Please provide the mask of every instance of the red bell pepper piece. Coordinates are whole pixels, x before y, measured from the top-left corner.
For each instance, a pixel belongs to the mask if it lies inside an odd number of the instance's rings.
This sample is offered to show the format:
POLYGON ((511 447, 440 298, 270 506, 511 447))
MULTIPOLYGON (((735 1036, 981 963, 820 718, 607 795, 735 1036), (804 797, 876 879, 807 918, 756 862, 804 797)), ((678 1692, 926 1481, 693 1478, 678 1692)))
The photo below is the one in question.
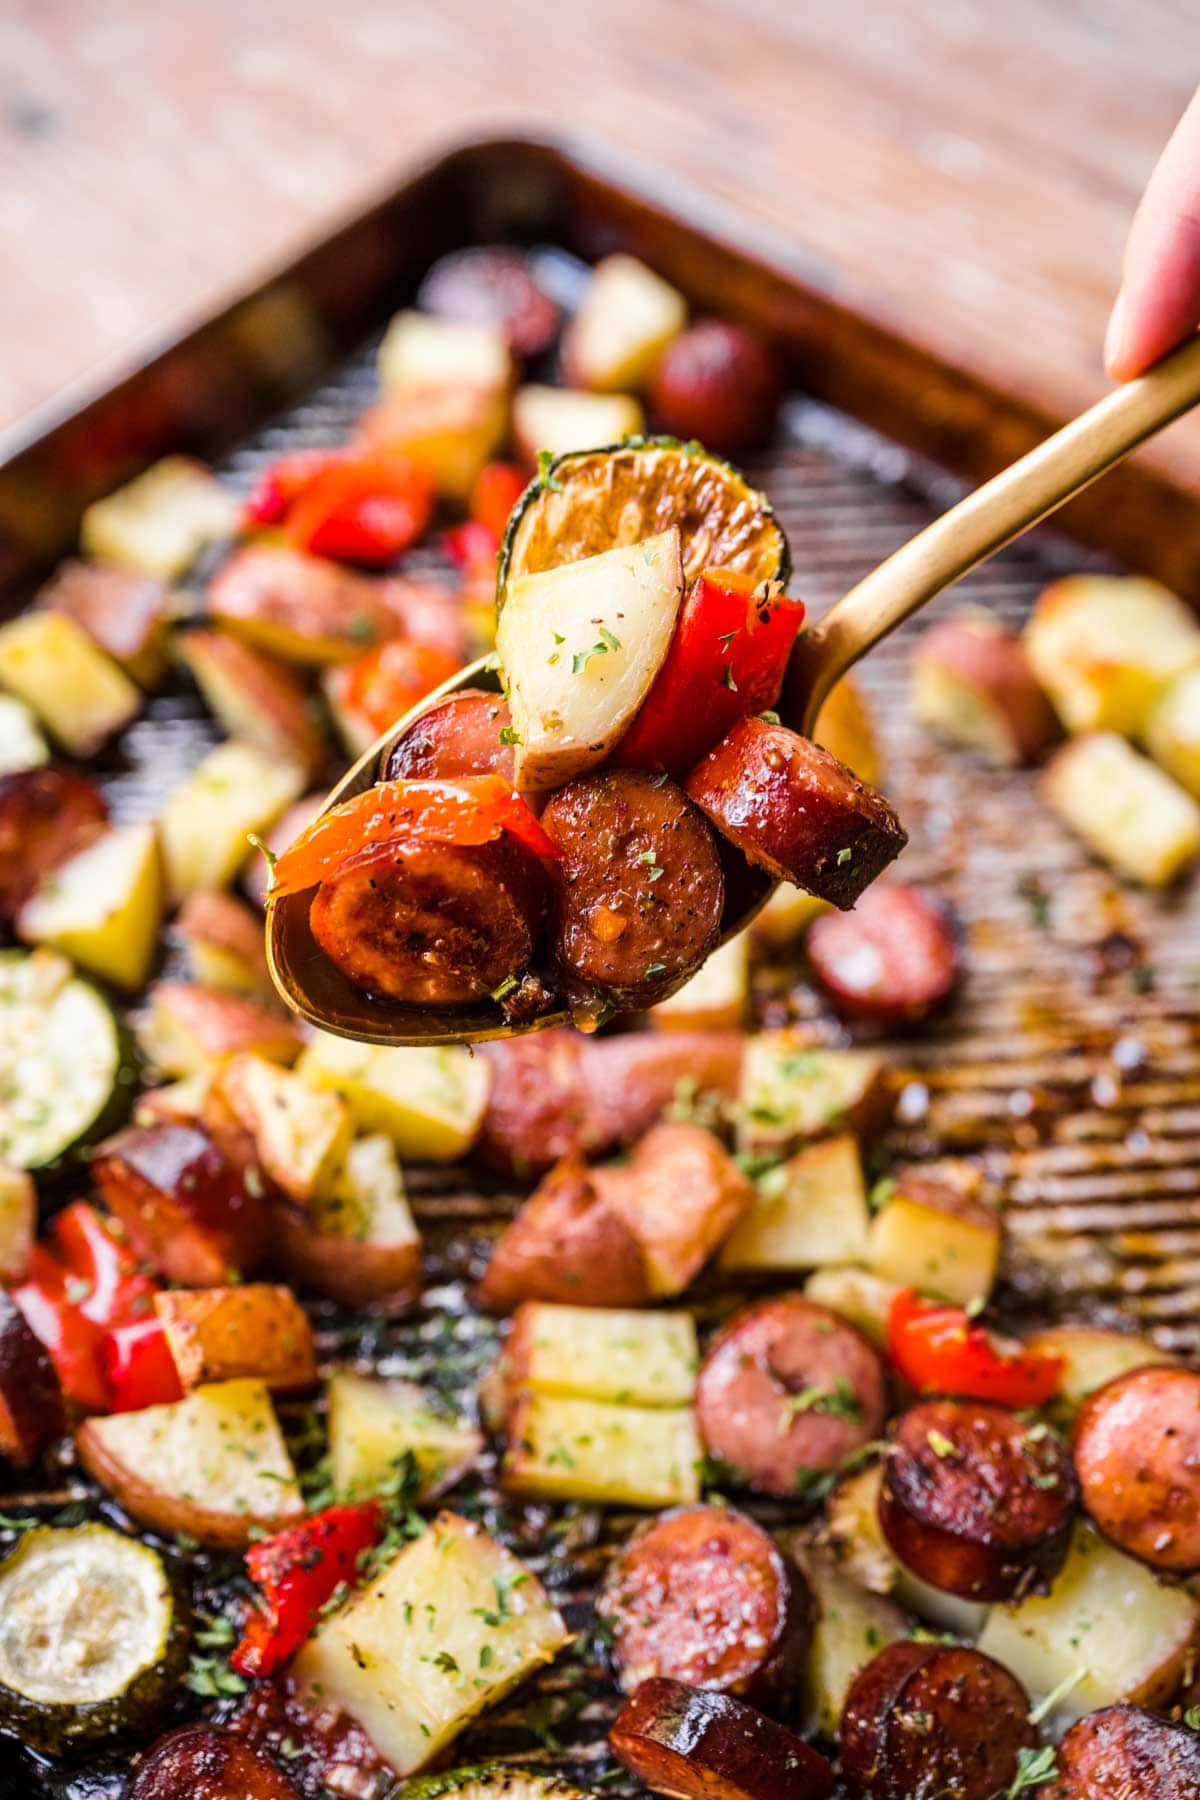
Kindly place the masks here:
POLYGON ((68 1283, 76 1280, 42 1245, 35 1246, 31 1254, 26 1280, 11 1293, 34 1334, 44 1345, 56 1370, 64 1395, 85 1411, 100 1412, 108 1409, 109 1393, 100 1358, 100 1346, 104 1333, 101 1326, 86 1316, 68 1296, 68 1283))
POLYGON ((360 721, 373 737, 381 734, 417 703, 458 672, 461 662, 440 646, 401 639, 386 642, 352 662, 334 669, 331 677, 338 704, 360 721))
POLYGON ((468 508, 470 519, 488 530, 498 548, 504 536, 510 516, 527 485, 527 476, 513 464, 499 461, 485 465, 472 487, 468 508))
POLYGON ((468 519, 444 532, 441 538, 442 548, 459 569, 472 571, 490 566, 493 572, 500 543, 487 526, 474 519, 468 519))
POLYGON ((354 858, 358 867, 367 853, 386 858, 395 843, 412 841, 460 845, 476 845, 495 840, 505 829, 539 856, 558 860, 562 854, 524 801, 501 776, 492 774, 444 780, 399 780, 380 783, 319 817, 277 860, 272 877, 271 898, 305 889, 327 879, 354 858))
POLYGON ((133 1252, 115 1233, 109 1221, 89 1202, 74 1202, 55 1217, 50 1228, 53 1254, 66 1266, 69 1283, 67 1293, 85 1317, 104 1327, 150 1315, 159 1282, 143 1273, 133 1252))
POLYGON ((109 1410, 113 1412, 131 1411, 179 1400, 183 1397, 183 1389, 162 1321, 152 1316, 114 1327, 103 1334, 100 1343, 100 1360, 109 1391, 109 1410))
POLYGON ((1038 1407, 1052 1399, 1060 1389, 1064 1365, 1063 1358, 999 1345, 983 1326, 969 1318, 964 1309, 926 1301, 911 1288, 896 1294, 888 1314, 887 1353, 901 1376, 918 1392, 952 1395, 994 1402, 1020 1409, 1038 1407))
POLYGON ((730 571, 710 570, 698 577, 684 601, 665 660, 640 711, 613 756, 614 763, 684 775, 740 718, 771 708, 778 696, 795 638, 804 618, 804 603, 773 592, 771 586, 730 571))
POLYGON ((290 1659, 308 1637, 322 1608, 342 1583, 353 1584, 358 1577, 361 1558, 378 1542, 384 1527, 384 1508, 378 1500, 357 1504, 335 1505, 251 1546, 244 1559, 250 1576, 262 1590, 262 1606, 249 1615, 241 1639, 229 1659, 235 1670, 246 1677, 265 1677, 290 1659))
POLYGON ((268 526, 280 523, 293 503, 310 483, 319 475, 347 460, 350 452, 338 449, 314 449, 295 452, 282 456, 270 464, 251 491, 243 506, 243 521, 249 526, 268 526))
POLYGON ((318 473, 293 503, 284 522, 284 533, 293 547, 316 555, 374 566, 386 564, 412 545, 427 526, 433 507, 433 487, 427 474, 406 458, 395 456, 344 460, 318 473))

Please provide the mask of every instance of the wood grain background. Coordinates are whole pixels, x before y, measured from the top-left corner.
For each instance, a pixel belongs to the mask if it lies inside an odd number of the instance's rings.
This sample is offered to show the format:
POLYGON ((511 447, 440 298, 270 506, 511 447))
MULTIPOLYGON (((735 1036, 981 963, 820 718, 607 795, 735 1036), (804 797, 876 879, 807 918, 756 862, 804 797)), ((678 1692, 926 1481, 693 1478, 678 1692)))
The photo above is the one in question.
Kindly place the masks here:
MULTIPOLYGON (((783 234, 802 250, 813 279, 924 345, 1066 415, 1101 392, 1100 343, 1130 213, 1155 157, 1200 73, 1200 6, 1189 0, 677 0, 41 0, 0 0, 0 422, 9 422, 87 372, 120 366, 141 341, 192 319, 427 152, 469 135, 513 128, 598 138, 736 208, 747 229, 783 234)), ((1200 422, 1178 426, 1154 454, 1200 482, 1200 422)))

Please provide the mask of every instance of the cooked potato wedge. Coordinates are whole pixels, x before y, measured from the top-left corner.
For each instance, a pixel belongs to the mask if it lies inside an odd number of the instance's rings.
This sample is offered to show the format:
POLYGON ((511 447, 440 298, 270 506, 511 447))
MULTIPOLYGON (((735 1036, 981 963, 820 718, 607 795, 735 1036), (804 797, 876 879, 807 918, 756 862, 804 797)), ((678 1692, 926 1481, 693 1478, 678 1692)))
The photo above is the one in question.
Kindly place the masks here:
POLYGON ((160 821, 169 890, 177 903, 195 890, 226 886, 234 877, 247 856, 249 834, 267 831, 305 787, 304 769, 247 743, 230 740, 216 747, 168 797, 160 821))
POLYGON ((1145 729, 1145 744, 1154 760, 1194 797, 1200 798, 1200 662, 1174 677, 1165 688, 1149 713, 1145 729))
POLYGON ((702 1450, 691 1407, 647 1407, 528 1392, 518 1398, 507 1419, 508 1446, 502 1465, 502 1485, 512 1493, 547 1499, 663 1509, 699 1500, 702 1450))
POLYGON ((127 484, 85 509, 80 526, 80 544, 86 554, 142 573, 169 579, 183 574, 206 543, 235 534, 241 511, 236 497, 223 488, 204 464, 182 456, 170 456, 158 461, 127 484))
POLYGON ((854 1581, 874 1592, 885 1593, 929 1628, 972 1639, 980 1633, 989 1611, 986 1605, 966 1600, 932 1586, 904 1565, 895 1556, 882 1531, 877 1510, 883 1469, 877 1464, 842 1479, 827 1502, 825 1540, 833 1550, 840 1569, 854 1581))
POLYGON ((776 886, 763 907, 751 923, 749 930, 754 938, 776 951, 788 950, 798 945, 815 917, 829 909, 829 903, 809 894, 789 883, 783 882, 776 886))
POLYGON ((395 1474, 398 1460, 412 1454, 420 1479, 418 1498, 425 1503, 452 1488, 477 1462, 483 1450, 483 1435, 465 1420, 447 1418, 433 1408, 423 1391, 409 1382, 371 1378, 348 1371, 337 1371, 328 1382, 328 1438, 334 1487, 339 1496, 357 1500, 378 1494, 395 1474))
POLYGON ((653 1126, 637 1144, 627 1165, 607 1169, 605 1195, 640 1245, 651 1299, 669 1298, 684 1291, 734 1225, 753 1206, 755 1189, 713 1133, 694 1124, 666 1122, 653 1126))
POLYGON ((40 730, 33 710, 22 700, 11 694, 0 694, 0 777, 40 767, 49 760, 49 748, 40 730))
POLYGON ((279 1011, 248 997, 209 989, 194 983, 160 981, 150 989, 147 1008, 137 1026, 137 1038, 144 1055, 165 1076, 187 1076, 208 1071, 215 1062, 238 1053, 251 1052, 275 1062, 286 1063, 296 1059, 302 1041, 292 1021, 279 1011))
POLYGON ((240 550, 221 566, 205 594, 207 616, 227 631, 271 658, 308 667, 356 658, 373 645, 398 634, 399 621, 387 601, 387 584, 324 559, 280 545, 256 543, 240 550))
POLYGON ((1176 1359, 1161 1349, 1150 1339, 1137 1334, 1091 1326, 1066 1324, 1033 1332, 1025 1341, 1026 1348, 1033 1353, 1057 1356, 1064 1362, 1061 1383, 1053 1407, 1064 1421, 1069 1421, 1087 1396, 1110 1381, 1139 1367, 1173 1363, 1176 1359))
POLYGON ((1023 644, 1037 680, 1049 696, 1065 727, 1072 733, 1110 731, 1133 737, 1141 735, 1152 707, 1168 682, 1188 665, 1200 661, 1200 627, 1190 609, 1157 582, 1139 577, 1077 576, 1058 581, 1043 589, 1023 633, 1023 644))
POLYGON ((196 629, 180 633, 175 642, 177 653, 195 680, 207 704, 231 738, 247 743, 268 756, 313 774, 322 766, 326 751, 312 699, 294 670, 227 632, 196 629))
POLYGON ((677 527, 635 544, 511 580, 497 629, 497 648, 515 733, 515 783, 522 792, 554 788, 602 762, 622 736, 644 700, 667 654, 682 596, 682 563, 677 527))
POLYGON ((896 1294, 901 1291, 899 1286, 855 1266, 820 1268, 805 1283, 804 1292, 809 1299, 829 1307, 846 1318, 877 1346, 882 1347, 886 1341, 889 1312, 896 1294))
POLYGON ((25 942, 56 948, 85 970, 128 990, 143 986, 157 953, 164 894, 162 863, 157 834, 151 823, 107 831, 44 877, 17 917, 17 933, 25 942))
POLYGON ((738 1107, 738 1143, 742 1151, 788 1155, 812 1139, 846 1130, 868 1135, 886 1123, 894 1104, 894 1087, 882 1056, 867 1050, 828 1050, 806 1043, 801 1034, 785 1029, 761 1032, 747 1041, 743 1062, 738 1107))
POLYGON ((25 1274, 37 1227, 37 1194, 32 1176, 25 1170, 0 1162, 0 1286, 12 1286, 20 1282, 25 1274))
POLYGON ((262 1166, 279 1188, 296 1200, 306 1203, 318 1196, 330 1194, 350 1147, 353 1131, 347 1104, 332 1091, 316 1089, 301 1076, 252 1052, 234 1056, 218 1070, 214 1085, 216 1093, 254 1140, 262 1166))
POLYGON ((255 1166, 236 1164, 208 1133, 191 1123, 164 1122, 127 1128, 100 1146, 91 1163, 93 1178, 136 1254, 173 1282, 197 1288, 219 1287, 249 1271, 262 1256, 266 1237, 263 1178, 255 1166))
POLYGON ((907 1635, 910 1621, 890 1599, 859 1586, 822 1555, 809 1551, 801 1558, 816 1604, 809 1660, 808 1709, 803 1728, 836 1740, 847 1693, 856 1674, 883 1648, 907 1635))
POLYGON ((902 1175, 894 1192, 871 1221, 863 1260, 871 1273, 900 1287, 912 1287, 960 1306, 987 1299, 994 1283, 1000 1255, 1001 1229, 999 1214, 987 1203, 947 1182, 910 1172, 902 1175))
POLYGON ((289 1287, 256 1283, 203 1289, 174 1289, 155 1295, 155 1311, 164 1328, 168 1345, 185 1391, 207 1384, 245 1378, 261 1381, 270 1391, 291 1392, 314 1386, 318 1376, 312 1327, 289 1287))
POLYGON ((1054 755, 1043 776, 1043 793, 1051 808, 1097 857, 1128 878, 1149 887, 1166 887, 1200 852, 1200 806, 1178 783, 1113 732, 1100 732, 1075 738, 1054 755))
MULTIPOLYGON (((281 855, 315 819, 323 808, 325 796, 319 793, 310 792, 287 808, 269 831, 262 835, 262 845, 275 857, 281 855)), ((266 905, 270 880, 270 864, 263 848, 257 845, 250 847, 240 871, 240 883, 250 897, 263 909, 266 905)))
POLYGON ((585 1298, 593 1305, 620 1308, 641 1305, 651 1297, 644 1251, 622 1204, 629 1199, 629 1173, 622 1167, 590 1168, 581 1156, 567 1155, 546 1174, 495 1243, 486 1269, 474 1292, 478 1306, 502 1315, 524 1301, 571 1304, 585 1298))
POLYGON ((562 352, 565 375, 574 386, 608 393, 640 388, 646 383, 662 351, 687 325, 687 303, 681 294, 639 260, 625 253, 608 255, 597 264, 586 286, 581 304, 565 333, 562 352))
POLYGON ((403 1179, 391 1138, 378 1134, 359 1137, 351 1145, 326 1194, 318 1194, 303 1208, 281 1203, 274 1213, 273 1254, 289 1279, 346 1306, 392 1313, 410 1306, 420 1292, 423 1260, 421 1240, 404 1192, 403 1179))
POLYGON ((269 997, 273 992, 266 961, 262 920, 244 901, 223 889, 197 889, 185 899, 174 921, 173 933, 185 946, 198 985, 242 995, 269 997))
POLYGON ((512 378, 513 361, 503 332, 493 326, 435 317, 415 310, 397 312, 388 325, 378 351, 379 376, 384 389, 419 388, 449 384, 463 384, 485 390, 506 388, 512 378))
POLYGON ((292 1673, 300 1695, 311 1694, 321 1707, 344 1712, 360 1726, 397 1775, 406 1776, 425 1766, 485 1707, 495 1703, 535 1669, 550 1662, 571 1636, 538 1580, 475 1522, 443 1511, 422 1536, 406 1546, 376 1579, 358 1591, 299 1652, 292 1673))
POLYGON ((836 683, 823 703, 812 734, 814 742, 826 749, 863 781, 874 786, 882 784, 883 760, 873 717, 865 695, 852 676, 846 675, 836 683))
POLYGON ((186 1533, 208 1547, 235 1549, 247 1545, 257 1529, 272 1532, 304 1514, 305 1509, 266 1386, 257 1380, 241 1379, 199 1388, 179 1402, 87 1420, 76 1433, 76 1446, 85 1467, 137 1522, 164 1534, 186 1533))
POLYGON ((689 981, 673 995, 650 1009, 649 1020, 654 1029, 672 1031, 711 1030, 740 1030, 744 1026, 749 998, 749 934, 741 932, 718 947, 689 981))
POLYGON ((355 442, 365 450, 403 453, 426 472, 441 498, 464 504, 481 470, 502 446, 508 426, 508 394, 503 388, 460 381, 391 388, 359 421, 355 442))
POLYGON ((38 592, 37 607, 68 615, 143 689, 155 686, 166 671, 166 624, 172 596, 169 584, 155 577, 142 575, 111 564, 70 559, 60 565, 51 580, 38 592))
POLYGON ((0 684, 30 708, 50 736, 73 756, 88 757, 135 718, 142 707, 142 694, 121 668, 98 648, 90 636, 72 619, 55 612, 25 612, 0 628, 0 684))
POLYGON ((1035 760, 1059 735, 1058 721, 1036 678, 1020 638, 983 609, 971 607, 938 621, 924 631, 913 660, 910 703, 915 720, 939 738, 975 752, 994 767, 1013 767, 1035 760))
POLYGON ((699 1356, 695 1322, 690 1313, 679 1311, 641 1311, 527 1302, 518 1307, 503 1353, 503 1380, 510 1395, 526 1390, 553 1396, 575 1397, 648 1407, 689 1405, 694 1395, 699 1356))
POLYGON ((143 1091, 138 1097, 134 1108, 133 1123, 140 1125, 149 1125, 161 1122, 195 1124, 201 1122, 214 1071, 210 1069, 143 1091))
POLYGON ((632 394, 594 394, 530 383, 518 389, 513 401, 513 440, 522 459, 529 468, 536 465, 539 455, 545 451, 555 457, 574 451, 602 447, 643 431, 645 420, 641 404, 632 394))
POLYGON ((402 1160, 453 1162, 468 1152, 481 1126, 492 1078, 487 1060, 460 1046, 424 1048, 376 1048, 315 1031, 296 1068, 314 1086, 342 1094, 359 1129, 365 1132, 380 1132, 391 1138, 402 1160))
POLYGON ((735 1225, 721 1248, 720 1265, 729 1270, 798 1271, 862 1260, 866 1249, 870 1218, 857 1139, 845 1133, 807 1146, 787 1161, 767 1171, 758 1181, 756 1202, 735 1225))

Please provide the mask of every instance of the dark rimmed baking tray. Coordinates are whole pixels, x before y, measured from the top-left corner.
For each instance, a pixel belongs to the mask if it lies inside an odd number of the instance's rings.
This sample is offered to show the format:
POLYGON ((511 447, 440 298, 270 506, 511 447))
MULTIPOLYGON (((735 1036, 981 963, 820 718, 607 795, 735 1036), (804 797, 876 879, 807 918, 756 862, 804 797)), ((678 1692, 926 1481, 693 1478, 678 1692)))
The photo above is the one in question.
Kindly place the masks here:
MULTIPOLYGON (((308 254, 101 393, 76 396, 0 443, 0 606, 18 606, 36 579, 72 543, 82 505, 167 450, 184 449, 219 460, 238 484, 281 447, 326 441, 346 428, 373 395, 372 338, 436 256, 464 243, 506 239, 537 245, 545 276, 570 293, 583 257, 629 247, 678 284, 698 309, 742 317, 773 332, 788 358, 793 386, 776 447, 751 469, 773 498, 792 542, 797 588, 819 611, 954 497, 957 487, 1008 462, 1054 425, 855 318, 797 250, 752 244, 694 197, 631 191, 598 161, 532 142, 473 143, 442 158, 308 254)), ((899 1114, 882 1150, 900 1157, 972 1156, 1008 1207, 1003 1302, 1015 1317, 1125 1318, 1181 1353, 1200 1352, 1200 901, 1196 885, 1159 899, 1115 883, 1047 814, 1030 773, 996 774, 932 746, 909 721, 905 699, 912 626, 875 652, 862 671, 885 745, 888 787, 913 835, 900 872, 939 880, 958 904, 969 932, 969 976, 959 1000, 929 1031, 892 1047, 904 1079, 899 1114)), ((316 1308, 323 1357, 460 1385, 488 1352, 493 1329, 462 1314, 463 1279, 514 1200, 454 1172, 413 1172, 414 1204, 433 1248, 432 1285, 416 1317, 387 1327, 316 1308)), ((1043 582, 1068 568, 1138 565, 1195 597, 1200 567, 1200 506, 1136 465, 1110 475, 1063 516, 1076 538, 1041 533, 997 557, 955 590, 1018 622, 1043 582)), ((194 701, 183 691, 157 697, 118 748, 108 784, 119 817, 144 815, 212 739, 194 701)), ((562 1509, 510 1509, 507 1522, 575 1609, 623 1522, 581 1510, 565 1538, 547 1529, 562 1509)), ((761 1018, 808 1020, 818 1035, 837 1035, 794 967, 766 971, 757 991, 761 1018)), ((119 1793, 118 1761, 109 1775, 12 1773, 12 1793, 119 1793)), ((553 1762, 508 1709, 463 1745, 553 1762)), ((579 1773, 597 1753, 610 1702, 598 1697, 559 1736, 579 1773)), ((545 1695, 591 1692, 569 1665, 541 1683, 545 1695)), ((4 1511, 34 1503, 8 1480, 4 1511)), ((59 1501, 78 1487, 67 1468, 59 1501)))

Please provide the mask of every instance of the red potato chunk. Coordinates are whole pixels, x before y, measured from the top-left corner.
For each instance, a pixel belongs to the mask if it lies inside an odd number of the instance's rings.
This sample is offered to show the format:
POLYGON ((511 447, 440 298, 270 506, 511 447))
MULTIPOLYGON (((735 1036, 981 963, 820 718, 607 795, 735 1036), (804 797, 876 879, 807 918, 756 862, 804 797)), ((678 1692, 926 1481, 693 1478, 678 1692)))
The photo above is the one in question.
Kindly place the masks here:
POLYGON ((65 1431, 65 1413, 59 1380, 49 1356, 13 1299, 0 1289, 0 1457, 20 1467, 27 1467, 45 1446, 65 1431))
POLYGON ((0 777, 0 920, 12 920, 46 875, 90 844, 107 825, 108 808, 98 788, 90 779, 65 767, 51 766, 25 770, 0 777))
POLYGON ((92 1161, 92 1174, 107 1204, 123 1226, 132 1248, 169 1280, 188 1287, 218 1287, 255 1266, 265 1249, 266 1221, 263 1180, 254 1165, 237 1165, 206 1131, 180 1122, 128 1128, 102 1144, 92 1161))
POLYGON ((727 453, 766 443, 772 435, 782 388, 782 374, 777 357, 760 336, 747 327, 727 320, 701 320, 674 339, 661 354, 650 380, 649 403, 657 424, 666 432, 685 441, 696 439, 711 449, 727 453))

